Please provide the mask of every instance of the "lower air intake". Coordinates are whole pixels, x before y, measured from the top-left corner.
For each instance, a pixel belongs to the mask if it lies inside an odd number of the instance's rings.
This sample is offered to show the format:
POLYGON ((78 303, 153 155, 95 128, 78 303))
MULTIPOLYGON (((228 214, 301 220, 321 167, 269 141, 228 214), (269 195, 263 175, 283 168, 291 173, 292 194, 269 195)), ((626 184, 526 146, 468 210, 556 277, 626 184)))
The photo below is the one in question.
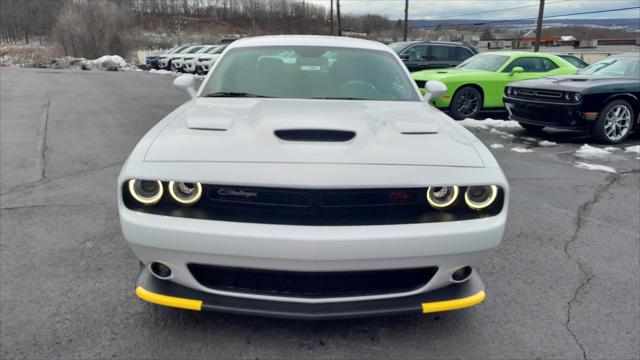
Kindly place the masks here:
POLYGON ((407 269, 364 271, 316 272, 305 272, 262 270, 243 268, 237 268, 195 264, 189 264, 188 267, 195 279, 202 285, 212 289, 231 292, 286 297, 311 298, 325 298, 363 296, 409 292, 420 288, 427 284, 437 271, 437 267, 431 267, 407 269))

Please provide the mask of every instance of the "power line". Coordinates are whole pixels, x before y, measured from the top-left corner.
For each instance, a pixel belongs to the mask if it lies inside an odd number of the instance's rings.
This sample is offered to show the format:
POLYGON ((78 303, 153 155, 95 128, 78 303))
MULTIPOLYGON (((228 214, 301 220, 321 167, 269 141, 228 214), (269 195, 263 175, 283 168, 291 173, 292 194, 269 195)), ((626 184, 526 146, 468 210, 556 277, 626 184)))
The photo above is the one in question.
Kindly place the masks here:
MULTIPOLYGON (((529 5, 521 6, 516 7, 500 9, 469 13, 450 15, 441 17, 437 19, 426 19, 429 20, 436 20, 436 21, 441 19, 457 17, 465 16, 482 14, 489 13, 498 12, 498 11, 502 12, 510 10, 520 9, 532 7, 537 7, 540 5, 538 4, 533 4, 529 5)), ((559 1, 551 2, 546 4, 547 6, 553 4, 567 2, 572 0, 561 0, 559 1)))
MULTIPOLYGON (((543 19, 573 16, 600 13, 622 11, 634 9, 640 9, 640 6, 634 6, 632 7, 619 8, 613 9, 599 10, 584 12, 573 13, 563 14, 544 16, 543 19)), ((440 24, 443 26, 476 26, 485 25, 504 22, 513 22, 520 21, 537 20, 537 18, 532 18, 510 19, 505 20, 485 21, 487 22, 471 23, 445 24, 440 24)), ((440 25, 424 25, 422 26, 413 26, 418 28, 435 27, 440 25)), ((432 21, 439 21, 437 20, 429 20, 432 21)))

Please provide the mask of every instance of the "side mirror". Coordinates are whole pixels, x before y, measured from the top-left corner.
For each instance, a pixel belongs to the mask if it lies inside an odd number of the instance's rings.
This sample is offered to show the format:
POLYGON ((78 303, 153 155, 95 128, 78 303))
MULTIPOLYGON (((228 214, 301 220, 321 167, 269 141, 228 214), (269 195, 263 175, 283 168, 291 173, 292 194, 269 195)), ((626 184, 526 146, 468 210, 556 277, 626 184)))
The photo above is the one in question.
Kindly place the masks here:
POLYGON ((525 70, 521 67, 514 67, 511 72, 512 75, 518 73, 523 73, 524 71, 525 70))
POLYGON ((436 80, 430 80, 425 84, 425 88, 424 101, 428 102, 431 100, 443 97, 447 92, 447 86, 443 82, 436 80))
POLYGON ((177 88, 185 90, 192 98, 196 98, 195 82, 194 75, 185 74, 181 75, 174 80, 173 85, 177 88))
POLYGON ((400 54, 399 57, 402 61, 406 61, 410 59, 409 58, 408 54, 400 54))

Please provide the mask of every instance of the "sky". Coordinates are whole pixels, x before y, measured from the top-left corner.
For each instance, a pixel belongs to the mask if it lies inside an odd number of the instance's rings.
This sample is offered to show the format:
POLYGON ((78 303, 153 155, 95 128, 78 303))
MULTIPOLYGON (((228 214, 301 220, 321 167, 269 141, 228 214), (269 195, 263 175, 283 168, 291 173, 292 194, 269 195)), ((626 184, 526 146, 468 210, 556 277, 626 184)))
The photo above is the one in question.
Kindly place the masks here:
MULTIPOLYGON (((529 18, 537 16, 539 0, 409 0, 409 19, 428 19, 432 20, 445 19, 490 19, 494 20, 529 18), (482 12, 491 11, 483 14, 465 15, 465 14, 482 12), (518 9, 505 10, 516 7, 522 7, 518 9)), ((639 6, 640 0, 545 0, 545 16, 555 15, 639 6)), ((385 15, 392 19, 404 18, 404 0, 340 0, 341 6, 341 13, 350 14, 364 14, 368 13, 385 15)), ((635 18, 640 20, 640 9, 574 16, 566 18, 577 19, 616 18, 635 18)), ((329 7, 330 0, 306 0, 310 2, 329 7)))

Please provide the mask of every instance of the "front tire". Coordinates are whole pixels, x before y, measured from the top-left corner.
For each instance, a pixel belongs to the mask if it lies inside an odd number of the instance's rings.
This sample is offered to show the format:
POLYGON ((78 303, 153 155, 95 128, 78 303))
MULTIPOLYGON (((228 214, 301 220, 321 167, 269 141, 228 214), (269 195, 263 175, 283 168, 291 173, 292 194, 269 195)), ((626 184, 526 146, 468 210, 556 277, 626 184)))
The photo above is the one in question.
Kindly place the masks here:
POLYGON ((536 125, 519 122, 519 125, 526 130, 532 132, 539 132, 546 127, 544 126, 536 125))
POLYGON ((633 126, 634 114, 633 108, 627 101, 619 99, 609 102, 600 113, 591 130, 592 137, 598 142, 606 144, 617 144, 623 142, 629 135, 633 126))
POLYGON ((178 70, 176 66, 171 62, 170 61, 169 66, 170 70, 173 72, 178 72, 178 70))
POLYGON ((456 120, 462 120, 466 118, 475 118, 482 108, 483 100, 482 93, 474 87, 470 86, 465 86, 458 90, 455 94, 452 100, 449 108, 449 112, 452 118, 456 120))

